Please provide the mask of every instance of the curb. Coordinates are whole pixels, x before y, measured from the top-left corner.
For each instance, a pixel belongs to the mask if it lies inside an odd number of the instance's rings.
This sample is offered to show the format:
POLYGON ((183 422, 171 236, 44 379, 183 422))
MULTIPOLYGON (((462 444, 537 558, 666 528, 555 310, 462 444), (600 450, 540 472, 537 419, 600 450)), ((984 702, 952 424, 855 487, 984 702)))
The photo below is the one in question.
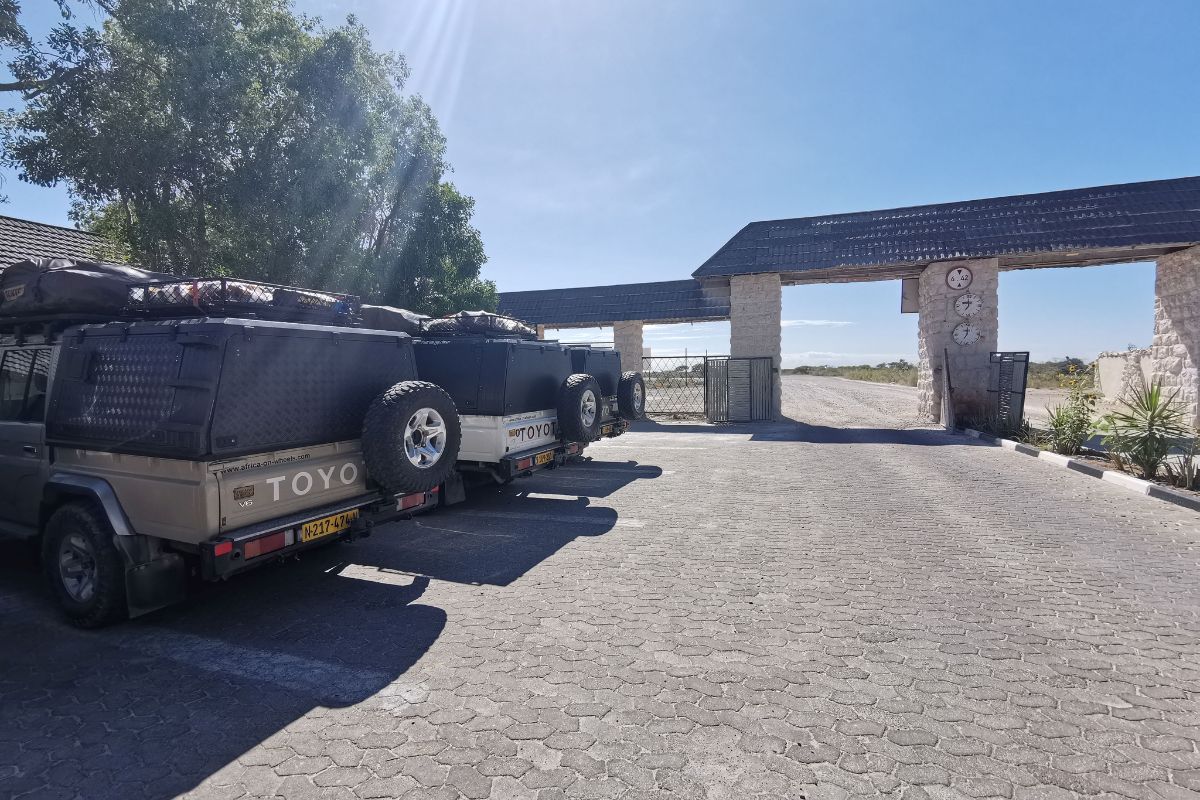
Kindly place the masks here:
POLYGON ((999 438, 973 429, 967 428, 962 431, 967 436, 1053 464, 1098 479, 1120 486, 1129 491, 1159 499, 1169 503, 1200 512, 1200 497, 1195 496, 1162 486, 1147 480, 1139 479, 1119 471, 1098 467, 1092 464, 1058 454, 1042 450, 1032 446, 1011 440, 999 438))

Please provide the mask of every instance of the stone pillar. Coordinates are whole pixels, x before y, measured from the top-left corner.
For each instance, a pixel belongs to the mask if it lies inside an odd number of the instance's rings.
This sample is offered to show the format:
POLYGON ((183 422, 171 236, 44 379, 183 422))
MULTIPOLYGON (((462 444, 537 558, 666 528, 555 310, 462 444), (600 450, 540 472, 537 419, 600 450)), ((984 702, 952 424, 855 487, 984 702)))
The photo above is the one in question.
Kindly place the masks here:
POLYGON ((536 326, 536 334, 538 340, 545 340, 545 326, 540 324, 536 326))
POLYGON ((998 263, 995 258, 954 262, 940 262, 929 265, 919 277, 918 408, 920 415, 933 422, 941 422, 945 363, 944 354, 948 353, 951 384, 954 391, 955 411, 959 421, 974 415, 984 415, 988 406, 989 354, 997 349, 998 329, 998 263), (980 297, 981 307, 974 315, 962 317, 955 308, 956 299, 969 293, 980 297), (972 277, 969 286, 961 289, 950 288, 946 275, 959 266, 970 270, 972 277), (954 329, 964 322, 972 324, 978 330, 978 338, 971 344, 958 344, 953 339, 954 329))
POLYGON ((622 371, 642 372, 642 358, 644 350, 643 339, 644 322, 640 321, 622 321, 614 323, 614 347, 620 355, 622 371))
POLYGON ((1186 407, 1186 422, 1194 427, 1200 425, 1200 245, 1162 256, 1157 260, 1155 287, 1155 325, 1151 351, 1151 381, 1161 384, 1166 394, 1177 392, 1176 399, 1186 407))
POLYGON ((782 296, 780 276, 774 273, 731 276, 730 284, 730 357, 771 357, 774 369, 772 411, 772 417, 778 419, 781 415, 781 382, 779 372, 781 365, 781 306, 782 296))

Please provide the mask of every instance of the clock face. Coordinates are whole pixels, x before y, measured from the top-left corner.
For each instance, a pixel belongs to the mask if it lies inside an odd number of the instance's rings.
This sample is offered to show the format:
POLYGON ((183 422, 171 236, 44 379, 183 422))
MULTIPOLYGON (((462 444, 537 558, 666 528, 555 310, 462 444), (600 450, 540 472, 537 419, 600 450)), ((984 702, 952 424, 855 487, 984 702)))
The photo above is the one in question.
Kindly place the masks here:
POLYGON ((959 290, 965 289, 971 284, 972 278, 972 273, 965 267, 957 267, 950 271, 946 277, 946 283, 950 288, 959 290))
POLYGON ((958 297, 955 301, 955 310, 960 316, 965 318, 973 316, 981 310, 982 304, 982 299, 977 295, 969 292, 958 297))
POLYGON ((955 327, 952 334, 954 342, 960 345, 969 345, 974 343, 979 339, 980 333, 978 328, 972 322, 962 322, 955 327))

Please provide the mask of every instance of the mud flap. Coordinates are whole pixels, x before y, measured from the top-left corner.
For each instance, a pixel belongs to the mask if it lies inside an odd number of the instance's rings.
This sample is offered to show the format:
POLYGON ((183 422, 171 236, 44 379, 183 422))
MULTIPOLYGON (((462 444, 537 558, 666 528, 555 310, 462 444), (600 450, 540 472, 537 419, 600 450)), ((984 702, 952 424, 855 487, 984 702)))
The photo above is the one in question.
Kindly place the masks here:
POLYGON ((466 495, 463 477, 459 471, 455 470, 450 475, 443 484, 441 490, 441 504, 447 506, 460 503, 466 501, 466 495))
POLYGON ((187 566, 182 556, 175 553, 165 553, 154 559, 127 567, 125 572, 126 594, 129 617, 133 618, 181 601, 185 598, 187 586, 187 566))

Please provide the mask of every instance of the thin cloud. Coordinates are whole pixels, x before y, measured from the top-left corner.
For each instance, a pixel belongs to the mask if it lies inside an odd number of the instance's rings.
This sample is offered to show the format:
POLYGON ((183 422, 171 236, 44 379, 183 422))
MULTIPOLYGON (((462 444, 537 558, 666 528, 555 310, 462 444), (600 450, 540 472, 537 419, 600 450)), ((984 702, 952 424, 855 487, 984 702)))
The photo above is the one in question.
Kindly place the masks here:
POLYGON ((795 320, 783 320, 780 325, 784 327, 821 326, 844 326, 856 324, 851 321, 816 319, 797 319, 795 320))

